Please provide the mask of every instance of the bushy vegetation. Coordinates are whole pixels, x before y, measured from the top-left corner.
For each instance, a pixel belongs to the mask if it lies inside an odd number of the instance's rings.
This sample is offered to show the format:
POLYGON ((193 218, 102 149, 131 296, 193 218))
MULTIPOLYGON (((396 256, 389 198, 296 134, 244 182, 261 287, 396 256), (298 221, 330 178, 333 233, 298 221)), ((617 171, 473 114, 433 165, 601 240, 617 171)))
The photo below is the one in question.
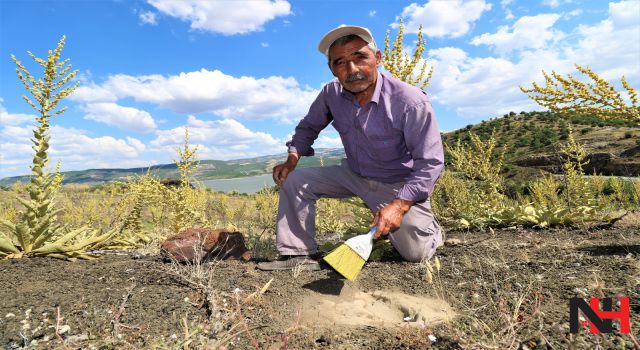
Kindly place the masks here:
POLYGON ((451 165, 442 176, 434 194, 433 201, 436 211, 449 226, 477 227, 526 225, 542 228, 557 225, 572 225, 595 221, 608 221, 614 219, 617 210, 640 207, 640 181, 628 180, 612 177, 607 180, 599 176, 587 177, 583 169, 587 162, 587 154, 582 145, 576 141, 570 129, 566 143, 560 147, 559 152, 563 158, 563 173, 559 176, 548 174, 526 184, 526 194, 508 195, 502 173, 504 150, 496 152, 496 139, 491 135, 486 141, 473 133, 468 134, 471 142, 468 147, 459 142, 454 146, 446 145, 451 165), (616 185, 615 196, 606 184, 613 181, 616 185))

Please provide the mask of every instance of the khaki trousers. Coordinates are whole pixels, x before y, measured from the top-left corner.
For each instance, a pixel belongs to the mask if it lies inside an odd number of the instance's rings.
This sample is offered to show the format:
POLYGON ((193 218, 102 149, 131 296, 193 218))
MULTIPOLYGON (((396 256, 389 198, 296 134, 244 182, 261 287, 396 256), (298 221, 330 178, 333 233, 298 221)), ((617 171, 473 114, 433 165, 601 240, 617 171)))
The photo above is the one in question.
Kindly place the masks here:
MULTIPOLYGON (((344 159, 341 165, 337 166, 306 168, 297 169, 290 173, 280 190, 276 234, 277 249, 281 255, 306 255, 318 252, 315 237, 315 203, 320 198, 326 197, 335 198, 360 197, 374 213, 393 200, 403 183, 387 184, 359 176, 350 170, 344 159)), ((441 229, 432 212, 429 200, 416 204, 405 214, 400 228, 389 235, 390 242, 406 261, 417 262, 431 258, 438 246, 442 245, 442 234, 441 229)))

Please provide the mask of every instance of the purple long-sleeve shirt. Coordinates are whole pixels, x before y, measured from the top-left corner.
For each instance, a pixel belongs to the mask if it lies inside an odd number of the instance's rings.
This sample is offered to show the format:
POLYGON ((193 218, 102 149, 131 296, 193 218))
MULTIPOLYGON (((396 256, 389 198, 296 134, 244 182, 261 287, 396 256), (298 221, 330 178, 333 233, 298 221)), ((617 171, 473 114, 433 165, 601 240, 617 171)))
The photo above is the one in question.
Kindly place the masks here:
POLYGON ((305 116, 297 126, 291 141, 287 142, 289 153, 294 152, 301 156, 314 156, 312 145, 320 132, 331 122, 340 135, 345 151, 350 169, 361 176, 386 183, 406 182, 397 194, 397 198, 416 202, 428 199, 443 168, 444 160, 441 136, 434 115, 430 100, 422 90, 378 71, 378 77, 371 101, 361 107, 353 94, 345 90, 337 80, 325 85, 305 116))

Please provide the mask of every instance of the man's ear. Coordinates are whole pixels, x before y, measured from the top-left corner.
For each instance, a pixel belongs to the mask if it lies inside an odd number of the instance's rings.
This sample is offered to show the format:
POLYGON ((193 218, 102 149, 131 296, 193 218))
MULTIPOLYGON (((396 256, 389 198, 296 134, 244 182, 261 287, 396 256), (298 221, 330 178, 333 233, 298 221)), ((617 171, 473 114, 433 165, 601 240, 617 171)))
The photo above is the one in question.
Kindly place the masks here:
POLYGON ((375 55, 376 57, 376 66, 379 66, 381 62, 381 51, 379 50, 377 50, 375 55))

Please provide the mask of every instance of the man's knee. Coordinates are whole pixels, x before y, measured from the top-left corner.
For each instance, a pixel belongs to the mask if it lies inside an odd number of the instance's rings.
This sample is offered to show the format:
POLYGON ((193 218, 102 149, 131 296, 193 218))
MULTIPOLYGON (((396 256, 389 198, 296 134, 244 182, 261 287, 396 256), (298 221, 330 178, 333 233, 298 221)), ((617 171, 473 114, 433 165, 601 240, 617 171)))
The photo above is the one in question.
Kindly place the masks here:
POLYGON ((438 246, 441 246, 442 234, 439 224, 434 220, 425 227, 419 227, 415 225, 405 225, 392 234, 392 243, 404 260, 411 262, 419 262, 430 259, 434 254, 438 246))
POLYGON ((295 190, 299 189, 302 185, 304 181, 305 177, 302 173, 304 173, 298 170, 295 170, 290 173, 287 176, 283 184, 282 188, 286 190, 295 190))

